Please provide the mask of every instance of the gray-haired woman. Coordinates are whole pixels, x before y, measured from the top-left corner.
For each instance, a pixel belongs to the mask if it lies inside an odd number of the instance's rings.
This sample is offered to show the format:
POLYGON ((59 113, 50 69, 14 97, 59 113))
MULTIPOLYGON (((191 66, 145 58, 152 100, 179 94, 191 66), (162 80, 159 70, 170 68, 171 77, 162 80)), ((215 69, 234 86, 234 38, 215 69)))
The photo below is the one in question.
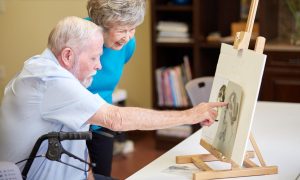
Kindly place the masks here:
MULTIPOLYGON (((89 0, 87 6, 88 13, 89 17, 86 19, 90 20, 96 24, 103 27, 104 31, 104 41, 103 54, 100 59, 101 59, 102 69, 94 76, 94 80, 92 84, 88 89, 93 93, 97 93, 98 94, 109 103, 112 103, 112 94, 121 77, 124 66, 130 59, 135 51, 136 43, 134 35, 136 27, 143 22, 145 13, 145 0, 89 0)), ((97 126, 91 126, 91 130, 93 133, 93 140, 87 142, 87 144, 92 162, 97 164, 93 169, 93 173, 100 174, 107 176, 110 176, 111 172, 113 145, 113 136, 115 133, 105 128, 97 126)))

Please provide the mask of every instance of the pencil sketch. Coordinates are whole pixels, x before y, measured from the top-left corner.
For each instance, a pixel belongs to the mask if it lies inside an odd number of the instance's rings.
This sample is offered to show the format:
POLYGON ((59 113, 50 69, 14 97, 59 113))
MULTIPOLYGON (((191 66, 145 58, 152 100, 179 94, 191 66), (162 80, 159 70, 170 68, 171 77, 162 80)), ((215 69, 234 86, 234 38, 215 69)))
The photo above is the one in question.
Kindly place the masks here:
POLYGON ((240 86, 230 81, 229 82, 226 88, 224 101, 229 103, 227 107, 228 108, 221 108, 218 116, 219 118, 219 123, 216 135, 213 142, 213 146, 216 148, 226 156, 230 158, 232 153, 234 143, 236 136, 239 121, 238 116, 240 108, 242 93, 240 86))
POLYGON ((295 180, 300 180, 300 173, 299 173, 295 180))
POLYGON ((225 101, 225 97, 226 85, 222 85, 219 91, 218 95, 217 102, 224 102, 225 101))
POLYGON ((198 168, 192 165, 183 165, 185 166, 179 165, 172 165, 170 166, 166 169, 161 172, 165 173, 178 175, 183 176, 184 176, 189 179, 192 179, 192 174, 198 172, 199 170, 198 168))
MULTIPOLYGON (((219 90, 216 102, 224 102, 225 100, 226 85, 224 83, 219 90)), ((218 115, 216 119, 217 120, 219 120, 221 118, 222 112, 222 110, 223 112, 225 107, 220 107, 217 109, 218 115)))
MULTIPOLYGON (((225 94, 227 86, 229 81, 228 79, 221 76, 214 76, 213 86, 212 87, 209 100, 211 102, 224 102, 225 100, 225 94)), ((203 127, 205 133, 202 134, 202 138, 206 140, 206 142, 207 142, 212 145, 216 134, 219 123, 218 121, 217 121, 208 128, 210 129, 208 129, 205 127, 203 127)), ((218 107, 220 108, 216 108, 218 115, 216 118, 216 120, 219 120, 221 117, 223 109, 227 107, 218 107)))

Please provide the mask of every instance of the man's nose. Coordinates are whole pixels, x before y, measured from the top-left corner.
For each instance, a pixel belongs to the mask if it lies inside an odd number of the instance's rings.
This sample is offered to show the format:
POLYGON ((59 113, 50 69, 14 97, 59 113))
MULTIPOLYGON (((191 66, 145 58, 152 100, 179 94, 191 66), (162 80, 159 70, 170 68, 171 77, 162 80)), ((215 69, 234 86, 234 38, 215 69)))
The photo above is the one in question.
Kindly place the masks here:
POLYGON ((100 61, 101 60, 97 61, 95 68, 97 70, 101 70, 102 68, 102 66, 100 61))

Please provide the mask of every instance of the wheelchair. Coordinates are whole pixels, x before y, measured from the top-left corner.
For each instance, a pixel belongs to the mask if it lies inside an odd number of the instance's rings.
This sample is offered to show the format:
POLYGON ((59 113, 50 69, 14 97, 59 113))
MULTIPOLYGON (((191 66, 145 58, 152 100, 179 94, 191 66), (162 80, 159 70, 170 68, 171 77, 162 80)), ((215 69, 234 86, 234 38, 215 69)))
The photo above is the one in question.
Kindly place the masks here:
MULTIPOLYGON (((48 160, 55 161, 59 162, 76 169, 87 172, 89 170, 85 170, 75 166, 61 161, 62 153, 68 156, 78 160, 88 165, 89 169, 96 166, 94 165, 96 164, 87 162, 84 160, 65 150, 62 145, 60 141, 67 140, 92 140, 92 133, 88 131, 86 132, 51 132, 47 134, 42 135, 36 142, 28 158, 20 161, 15 164, 8 162, 0 162, 0 179, 6 180, 6 179, 27 180, 27 175, 33 162, 36 157, 42 157, 36 155, 41 145, 44 140, 48 140, 48 148, 45 156, 48 160), (19 168, 15 165, 26 161, 26 163, 22 172, 20 172, 19 168)), ((95 180, 116 180, 116 179, 97 174, 93 176, 95 180)))

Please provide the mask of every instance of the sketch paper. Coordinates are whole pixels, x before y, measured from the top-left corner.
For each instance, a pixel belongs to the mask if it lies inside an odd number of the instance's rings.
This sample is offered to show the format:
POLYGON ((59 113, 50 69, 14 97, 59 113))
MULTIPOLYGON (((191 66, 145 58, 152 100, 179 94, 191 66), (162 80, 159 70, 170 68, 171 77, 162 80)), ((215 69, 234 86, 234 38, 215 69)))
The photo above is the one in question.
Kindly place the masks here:
POLYGON ((162 172, 165 173, 177 175, 183 176, 189 179, 190 179, 194 178, 192 177, 193 173, 199 172, 199 169, 196 167, 192 165, 171 165, 173 166, 169 166, 168 168, 163 170, 162 172))
POLYGON ((223 102, 227 102, 229 103, 227 109, 226 107, 220 108, 218 110, 218 129, 216 133, 216 135, 213 142, 213 146, 227 157, 231 158, 233 147, 235 140, 238 126, 239 122, 239 114, 242 97, 242 90, 240 86, 230 81, 227 85, 222 85, 218 94, 219 101, 223 102))
MULTIPOLYGON (((222 84, 228 84, 230 81, 240 86, 242 90, 242 98, 239 112, 239 121, 234 142, 232 147, 231 158, 235 163, 241 166, 243 162, 250 133, 254 112, 260 87, 266 59, 266 55, 256 52, 252 50, 237 50, 232 47, 234 46, 228 45, 223 43, 221 47, 221 51, 220 53, 210 98, 209 102, 215 102, 222 84)), ((203 128, 202 139, 208 143, 214 146, 214 139, 216 136, 220 122, 216 122, 212 126, 203 128)), ((227 153, 220 151, 224 154, 227 153)))
MULTIPOLYGON (((229 81, 228 80, 228 79, 217 76, 215 76, 214 79, 213 84, 210 95, 209 101, 212 102, 222 102, 225 100, 225 95, 222 91, 224 90, 224 86, 225 86, 225 90, 229 81), (224 100, 223 99, 224 97, 224 100)), ((205 133, 202 133, 202 138, 203 136, 205 140, 206 139, 207 142, 211 142, 210 144, 212 143, 215 137, 218 126, 218 124, 216 121, 214 124, 210 126, 211 131, 205 131, 205 133)), ((219 108, 217 109, 218 113, 217 120, 220 120, 221 112, 223 108, 219 108)))

